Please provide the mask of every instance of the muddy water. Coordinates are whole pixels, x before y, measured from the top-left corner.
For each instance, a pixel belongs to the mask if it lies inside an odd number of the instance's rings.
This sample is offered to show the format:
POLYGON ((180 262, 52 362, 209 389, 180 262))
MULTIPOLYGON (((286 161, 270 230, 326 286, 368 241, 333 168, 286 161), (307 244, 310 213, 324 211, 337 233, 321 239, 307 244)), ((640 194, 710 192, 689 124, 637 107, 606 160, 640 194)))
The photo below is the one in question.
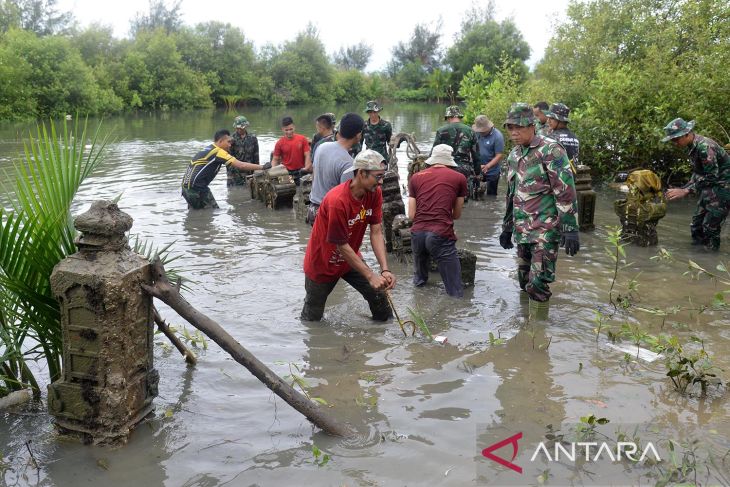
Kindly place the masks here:
MULTIPOLYGON (((9 485, 158 485, 175 486, 262 485, 470 485, 507 482, 511 472, 483 458, 479 452, 493 442, 486 430, 497 429, 504 434, 574 423, 589 414, 610 419, 612 424, 651 424, 656 438, 684 440, 695 437, 721 453, 730 448, 730 407, 717 393, 704 400, 674 394, 662 363, 626 362, 623 353, 608 349, 605 338, 595 339, 594 309, 610 310, 607 300, 611 271, 604 247, 607 226, 618 224, 610 205, 616 194, 608 190, 599 193, 595 232, 581 234, 581 252, 575 257, 560 256, 549 319, 541 323, 527 321, 527 305, 516 284, 514 251, 501 250, 497 241, 503 209, 504 181, 498 199, 469 203, 456 227, 460 245, 478 253, 476 283, 461 301, 445 296, 436 274, 427 288, 413 289, 409 265, 390 262, 400 281, 392 296, 403 315, 407 307, 420 309, 433 333, 448 336, 448 344, 438 346, 419 337, 404 339, 396 323, 371 323, 365 303, 353 289, 339 284, 329 299, 324 321, 305 324, 298 319, 304 293, 301 263, 310 228, 294 219, 293 210, 273 211, 250 199, 247 188, 226 189, 224 173, 212 185, 220 210, 188 212, 178 188, 189 157, 205 144, 215 129, 229 124, 233 116, 215 112, 112 119, 103 125, 114 130, 118 140, 111 144, 107 160, 82 189, 75 212, 84 211, 92 199, 121 196, 120 207, 135 219, 133 232, 160 245, 174 242, 175 263, 193 282, 186 298, 221 324, 259 358, 283 376, 299 367, 312 395, 328 401, 330 413, 353 424, 361 434, 355 440, 340 441, 315 432, 307 422, 213 344, 196 350, 201 360, 193 370, 159 336, 154 356, 160 375, 160 395, 155 401, 157 415, 138 428, 125 448, 113 449, 83 446, 58 440, 42 407, 4 414, 0 429, 1 477, 9 485), (321 468, 314 463, 312 444, 331 455, 331 461, 321 468), (25 441, 29 440, 40 469, 29 465, 25 441), (489 332, 507 341, 490 343, 489 332)), ((650 259, 657 249, 628 248, 630 265, 619 274, 620 285, 640 273, 638 297, 645 307, 708 303, 719 288, 706 279, 695 281, 683 275, 688 258, 711 270, 729 252, 727 228, 721 254, 708 254, 689 246, 688 225, 693 202, 674 203, 659 228, 660 241, 678 260, 673 264, 650 259)), ((684 338, 699 335, 718 366, 730 371, 727 352, 730 330, 727 313, 682 313, 668 318, 663 329, 684 338)), ((406 106, 387 108, 384 114, 398 130, 415 133, 421 147, 427 148, 441 115, 438 107, 406 106)), ((276 140, 276 112, 263 110, 246 112, 260 141, 262 158, 267 157, 276 140)), ((5 127, 0 136, 3 152, 2 168, 19 148, 16 133, 24 127, 5 127)), ((627 319, 656 334, 662 319, 638 312, 632 317, 614 319, 613 327, 627 319)), ((295 120, 311 120, 322 110, 305 108, 293 111, 295 120)), ((173 312, 161 305, 165 317, 180 328, 185 325, 173 312)), ((299 123, 299 131, 311 136, 312 123, 299 123)), ((534 475, 522 483, 536 484, 534 475)), ((639 483, 628 476, 625 484, 639 483)))

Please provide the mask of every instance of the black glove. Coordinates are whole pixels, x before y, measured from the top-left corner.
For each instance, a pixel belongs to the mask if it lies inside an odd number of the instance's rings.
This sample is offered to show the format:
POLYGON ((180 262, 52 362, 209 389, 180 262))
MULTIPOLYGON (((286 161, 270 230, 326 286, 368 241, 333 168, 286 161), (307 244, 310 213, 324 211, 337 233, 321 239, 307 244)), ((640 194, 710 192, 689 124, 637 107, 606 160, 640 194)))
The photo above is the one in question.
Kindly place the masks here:
POLYGON ((503 231, 500 236, 499 238, 500 244, 503 249, 512 249, 514 246, 512 242, 512 232, 504 231, 503 231))
POLYGON ((576 230, 571 232, 565 232, 561 235, 560 246, 565 247, 566 255, 573 256, 580 250, 579 234, 576 230))

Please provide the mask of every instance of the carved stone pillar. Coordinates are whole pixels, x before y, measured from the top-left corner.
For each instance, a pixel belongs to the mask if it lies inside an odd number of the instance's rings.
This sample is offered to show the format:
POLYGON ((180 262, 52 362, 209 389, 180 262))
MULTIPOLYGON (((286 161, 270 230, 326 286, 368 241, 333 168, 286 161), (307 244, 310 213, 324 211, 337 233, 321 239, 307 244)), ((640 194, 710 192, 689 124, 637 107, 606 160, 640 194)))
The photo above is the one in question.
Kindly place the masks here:
POLYGON ((140 283, 152 284, 148 260, 130 250, 125 233, 132 227, 132 218, 118 209, 117 205, 107 201, 95 201, 90 210, 75 219, 75 227, 82 233, 76 242, 79 251, 60 262, 51 275, 52 292, 60 303, 63 337, 63 369, 61 379, 48 386, 49 412, 53 415, 61 433, 79 437, 85 442, 106 443, 125 441, 132 428, 153 410, 152 400, 156 396, 159 377, 153 366, 152 298, 141 290, 140 283))

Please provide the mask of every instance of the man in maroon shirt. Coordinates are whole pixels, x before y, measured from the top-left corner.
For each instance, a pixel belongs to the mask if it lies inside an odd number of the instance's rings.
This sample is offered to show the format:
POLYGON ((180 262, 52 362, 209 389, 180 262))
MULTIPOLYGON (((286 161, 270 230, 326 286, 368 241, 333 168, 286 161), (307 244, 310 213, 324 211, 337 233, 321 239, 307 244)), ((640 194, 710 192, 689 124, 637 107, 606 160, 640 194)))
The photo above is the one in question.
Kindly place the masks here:
POLYGON ((411 243, 414 259, 414 286, 422 286, 427 282, 429 270, 429 255, 436 261, 447 294, 456 297, 463 297, 463 286, 461 278, 461 268, 455 245, 457 239, 453 227, 454 220, 460 218, 467 191, 467 182, 464 175, 452 169, 458 167, 452 156, 452 148, 444 143, 433 148, 431 157, 425 161, 428 168, 413 175, 409 183, 408 216, 414 221, 411 230, 411 243))
POLYGON ((294 178, 296 184, 299 185, 299 181, 302 173, 308 173, 312 172, 312 165, 310 147, 308 139, 303 135, 295 133, 295 127, 292 117, 286 116, 282 118, 281 124, 284 135, 275 144, 271 166, 274 167, 282 163, 294 178))
POLYGON ((301 316, 303 320, 318 321, 322 318, 327 298, 341 277, 367 299, 374 320, 385 321, 393 316, 384 291, 395 287, 396 277, 389 271, 382 226, 382 192, 380 187, 385 173, 383 156, 373 150, 365 150, 357 156, 350 171, 354 172, 353 179, 340 184, 329 191, 324 198, 319 208, 307 247, 304 262, 306 296, 301 316), (370 239, 372 248, 381 270, 376 274, 363 260, 359 251, 367 226, 370 226, 370 239))

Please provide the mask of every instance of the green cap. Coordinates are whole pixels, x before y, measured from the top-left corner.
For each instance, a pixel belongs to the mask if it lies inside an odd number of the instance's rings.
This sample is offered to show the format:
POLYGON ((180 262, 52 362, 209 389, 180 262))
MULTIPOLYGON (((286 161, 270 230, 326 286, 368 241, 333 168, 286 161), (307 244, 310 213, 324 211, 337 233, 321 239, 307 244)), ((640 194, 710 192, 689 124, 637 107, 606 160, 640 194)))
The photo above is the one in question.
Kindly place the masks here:
POLYGON ((366 106, 365 111, 368 112, 375 111, 373 112, 378 112, 382 110, 382 107, 375 101, 371 100, 366 103, 366 106))
POLYGON ((535 124, 535 117, 531 106, 526 103, 513 103, 507 114, 507 118, 504 123, 505 128, 508 124, 526 127, 535 124))
POLYGON ((556 119, 556 120, 568 123, 570 110, 565 104, 561 103, 555 103, 550 106, 549 111, 545 112, 545 117, 556 119))
POLYGON ((461 118, 465 117, 464 116, 459 106, 449 106, 446 110, 445 115, 445 119, 456 117, 461 118))
POLYGON ((234 120, 233 127, 236 128, 243 128, 248 127, 249 123, 246 117, 242 116, 237 116, 234 120))
POLYGON ((689 133, 694 128, 695 122, 694 120, 688 122, 681 118, 676 118, 664 127, 664 131, 666 135, 662 140, 662 142, 666 142, 673 139, 683 136, 689 133))

